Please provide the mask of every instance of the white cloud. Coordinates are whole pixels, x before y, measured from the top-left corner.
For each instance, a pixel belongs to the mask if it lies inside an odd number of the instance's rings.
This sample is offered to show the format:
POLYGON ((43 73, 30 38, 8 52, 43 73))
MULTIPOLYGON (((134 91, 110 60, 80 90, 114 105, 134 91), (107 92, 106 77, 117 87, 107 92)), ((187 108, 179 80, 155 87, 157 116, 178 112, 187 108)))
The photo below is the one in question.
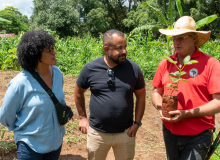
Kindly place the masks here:
POLYGON ((18 8, 18 9, 22 14, 23 15, 27 15, 29 19, 32 14, 33 3, 32 0, 1 0, 0 10, 2 10, 8 6, 12 6, 16 8, 18 8))

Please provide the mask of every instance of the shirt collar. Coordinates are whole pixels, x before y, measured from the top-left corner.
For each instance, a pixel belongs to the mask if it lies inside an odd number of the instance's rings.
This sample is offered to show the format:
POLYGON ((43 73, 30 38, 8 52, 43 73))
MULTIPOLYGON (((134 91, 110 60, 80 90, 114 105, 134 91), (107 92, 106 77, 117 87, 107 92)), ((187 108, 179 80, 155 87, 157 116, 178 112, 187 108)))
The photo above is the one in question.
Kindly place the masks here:
MULTIPOLYGON (((200 54, 200 52, 196 46, 196 49, 192 56, 191 55, 191 59, 193 59, 197 58, 200 54)), ((174 55, 170 56, 171 59, 176 60, 177 60, 177 55, 179 54, 175 53, 174 55)))

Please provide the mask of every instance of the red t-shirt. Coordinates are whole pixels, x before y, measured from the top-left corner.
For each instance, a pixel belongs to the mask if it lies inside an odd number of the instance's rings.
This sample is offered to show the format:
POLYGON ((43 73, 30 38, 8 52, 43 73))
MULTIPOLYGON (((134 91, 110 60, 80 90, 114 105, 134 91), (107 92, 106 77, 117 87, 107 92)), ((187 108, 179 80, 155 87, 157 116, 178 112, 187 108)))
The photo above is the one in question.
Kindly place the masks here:
MULTIPOLYGON (((219 84, 220 76, 220 64, 217 59, 201 52, 197 49, 191 57, 191 60, 196 60, 199 62, 191 65, 186 65, 182 71, 186 71, 184 72, 188 73, 180 77, 185 79, 189 82, 179 81, 178 92, 174 93, 178 98, 179 102, 178 103, 178 110, 185 110, 189 109, 196 108, 207 103, 212 100, 212 94, 216 93, 220 93, 220 82, 219 84)), ((207 129, 214 129, 215 121, 215 116, 206 116, 204 117, 192 117, 183 119, 178 122, 169 123, 164 121, 165 126, 174 134, 181 135, 197 135, 203 131, 207 129)), ((168 95, 170 91, 166 87, 166 83, 172 83, 170 79, 169 73, 174 72, 178 70, 174 64, 165 59, 161 61, 158 67, 152 83, 152 86, 159 88, 164 88, 164 95, 168 95)), ((173 55, 170 57, 177 62, 177 53, 173 55)), ((180 63, 178 61, 177 65, 180 63)))

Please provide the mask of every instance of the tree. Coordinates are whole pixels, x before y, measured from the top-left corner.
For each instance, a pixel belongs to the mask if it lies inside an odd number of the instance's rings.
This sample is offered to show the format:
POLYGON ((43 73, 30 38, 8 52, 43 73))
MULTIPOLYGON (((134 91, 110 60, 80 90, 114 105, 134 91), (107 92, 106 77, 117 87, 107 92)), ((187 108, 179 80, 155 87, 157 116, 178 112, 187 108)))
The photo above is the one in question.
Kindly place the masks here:
MULTIPOLYGON (((211 23, 208 24, 201 27, 201 30, 211 30, 212 32, 212 38, 216 38, 220 37, 220 31, 219 27, 220 19, 219 15, 220 11, 220 0, 210 0, 206 1, 202 0, 146 0, 144 3, 148 5, 143 5, 143 3, 138 6, 136 11, 131 11, 133 12, 132 14, 128 13, 128 18, 124 19, 123 22, 130 30, 134 29, 134 27, 141 28, 146 30, 151 29, 153 24, 156 27, 167 28, 168 26, 172 26, 175 21, 179 18, 180 18, 180 14, 183 16, 188 15, 186 16, 191 16, 197 21, 202 19, 210 15, 216 14, 218 17, 216 20, 211 23), (181 14, 180 12, 181 9, 181 14)), ((135 30, 138 32, 141 30, 135 30)))
POLYGON ((33 0, 34 7, 33 10, 33 14, 31 18, 32 24, 31 23, 31 28, 36 29, 49 29, 55 31, 61 36, 71 36, 77 33, 80 23, 80 17, 78 5, 79 1, 65 0, 33 0))
MULTIPOLYGON (((190 14, 196 21, 206 17, 213 14, 215 14, 219 17, 216 20, 209 24, 202 27, 201 26, 201 30, 211 30, 212 34, 211 33, 212 38, 220 38, 220 27, 219 29, 220 23, 220 0, 205 0, 207 1, 202 0, 198 0, 197 2, 196 0, 196 6, 191 8, 190 10, 190 14)), ((195 1, 189 1, 188 4, 190 4, 194 2, 195 1)))
MULTIPOLYGON (((137 11, 133 10, 131 11, 126 15, 128 15, 127 18, 124 19, 123 22, 124 25, 129 28, 129 31, 133 30, 134 28, 142 26, 147 24, 150 25, 158 25, 158 19, 157 15, 148 8, 145 7, 141 5, 139 5, 136 10, 137 11)), ((151 0, 147 2, 155 8, 160 8, 160 6, 157 1, 153 0, 151 0)))
MULTIPOLYGON (((1 21, 4 25, 4 23, 9 24, 11 24, 11 21, 8 20, 0 17, 0 23, 1 21)), ((4 30, 3 29, 1 24, 0 27, 0 31, 4 30)))
POLYGON ((137 5, 143 0, 128 0, 126 4, 126 0, 81 0, 80 2, 81 8, 80 13, 88 27, 89 28, 90 28, 90 24, 94 21, 97 23, 93 24, 92 29, 89 29, 93 35, 97 35, 101 32, 105 31, 112 28, 117 29, 123 32, 128 32, 129 28, 124 25, 123 22, 124 19, 127 18, 127 13, 136 9, 137 5), (100 8, 104 14, 105 12, 105 19, 103 16, 103 18, 108 21, 104 22, 100 17, 101 15, 99 14, 100 8), (97 31, 98 27, 101 31, 97 31), (100 25, 101 23, 102 27, 100 28, 99 24, 100 25), (94 29, 96 28, 96 32, 94 29), (96 22, 101 21, 98 23, 96 22), (106 25, 106 27, 103 26, 106 25))
POLYGON ((11 24, 7 24, 1 21, 0 20, 0 25, 2 28, 0 29, 6 30, 6 33, 13 33, 18 34, 18 32, 22 31, 26 31, 28 30, 27 19, 26 21, 27 16, 23 16, 22 13, 19 12, 18 9, 11 6, 9 6, 4 9, 5 10, 0 10, 0 17, 1 17, 10 21, 11 21, 11 24))
POLYGON ((111 19, 112 18, 108 17, 108 11, 107 11, 102 8, 96 8, 98 9, 93 9, 88 13, 87 18, 87 25, 88 23, 90 33, 92 33, 94 35, 98 36, 97 33, 102 33, 109 29, 110 29, 110 25, 111 19))
MULTIPOLYGON (((151 10, 157 14, 160 23, 159 27, 155 25, 147 25, 135 28, 132 32, 131 31, 129 38, 133 33, 137 32, 139 32, 142 30, 149 29, 157 27, 157 28, 161 28, 165 26, 168 29, 173 29, 174 24, 176 16, 177 17, 182 17, 182 12, 183 14, 181 2, 180 0, 169 0, 167 13, 165 17, 162 13, 161 13, 159 9, 155 8, 146 2, 142 2, 141 5, 146 8, 150 8, 151 10)), ((201 27, 210 23, 217 18, 217 15, 213 15, 206 17, 197 22, 196 23, 196 27, 197 29, 201 27)), ((156 42, 159 44, 157 45, 165 45, 167 48, 167 55, 171 55, 169 54, 173 52, 171 52, 170 39, 171 36, 167 35, 166 36, 167 43, 156 42)))

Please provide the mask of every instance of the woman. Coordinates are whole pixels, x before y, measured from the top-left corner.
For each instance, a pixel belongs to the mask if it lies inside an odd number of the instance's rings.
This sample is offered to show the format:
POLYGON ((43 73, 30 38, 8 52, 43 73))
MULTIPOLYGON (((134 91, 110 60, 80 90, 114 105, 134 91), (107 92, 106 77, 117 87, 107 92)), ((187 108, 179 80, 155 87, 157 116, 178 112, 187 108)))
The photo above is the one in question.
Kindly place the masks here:
POLYGON ((17 53, 18 51, 18 62, 23 69, 17 76, 12 79, 8 86, 8 89, 5 95, 2 107, 0 109, 0 123, 8 128, 9 131, 14 131, 14 137, 17 148, 17 156, 18 160, 58 160, 61 151, 63 138, 65 131, 65 127, 59 125, 54 104, 53 102, 47 93, 28 71, 31 69, 35 69, 43 79, 50 89, 51 88, 58 100, 65 106, 65 96, 63 90, 63 79, 61 71, 55 66, 57 62, 56 59, 55 43, 55 39, 45 31, 39 30, 37 31, 31 31, 24 34, 18 46, 17 53))

